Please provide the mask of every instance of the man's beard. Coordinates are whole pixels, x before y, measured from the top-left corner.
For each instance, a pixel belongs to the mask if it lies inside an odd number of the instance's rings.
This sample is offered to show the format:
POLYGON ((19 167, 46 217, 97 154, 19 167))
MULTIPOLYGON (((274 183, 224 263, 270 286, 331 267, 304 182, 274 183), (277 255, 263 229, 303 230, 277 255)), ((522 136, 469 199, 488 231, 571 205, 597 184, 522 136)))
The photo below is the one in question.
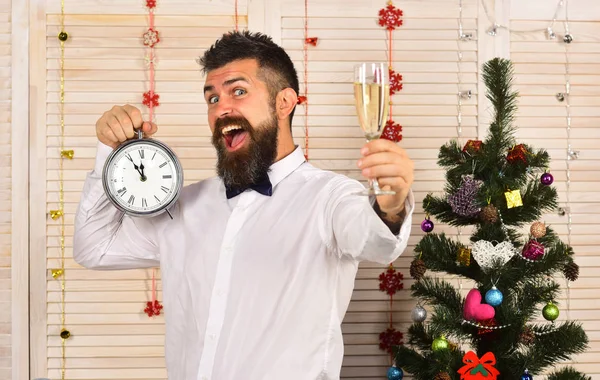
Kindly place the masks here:
POLYGON ((276 115, 274 113, 270 119, 253 128, 244 117, 225 117, 216 121, 215 128, 212 138, 212 142, 217 151, 217 173, 228 188, 245 188, 266 176, 270 167, 275 161, 277 155, 278 127, 276 115), (243 131, 247 132, 245 146, 238 150, 230 152, 226 148, 222 132, 223 128, 233 125, 241 127, 243 131))

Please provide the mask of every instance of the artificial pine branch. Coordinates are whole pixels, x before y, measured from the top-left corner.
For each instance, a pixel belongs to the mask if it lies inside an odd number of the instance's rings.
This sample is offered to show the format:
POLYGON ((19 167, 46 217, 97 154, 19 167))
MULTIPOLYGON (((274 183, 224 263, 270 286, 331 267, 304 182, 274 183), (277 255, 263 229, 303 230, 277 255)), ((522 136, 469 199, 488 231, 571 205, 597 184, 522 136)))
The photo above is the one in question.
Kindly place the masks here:
POLYGON ((564 367, 560 369, 555 371, 554 371, 548 375, 547 380, 593 380, 590 376, 585 375, 571 367, 564 367))

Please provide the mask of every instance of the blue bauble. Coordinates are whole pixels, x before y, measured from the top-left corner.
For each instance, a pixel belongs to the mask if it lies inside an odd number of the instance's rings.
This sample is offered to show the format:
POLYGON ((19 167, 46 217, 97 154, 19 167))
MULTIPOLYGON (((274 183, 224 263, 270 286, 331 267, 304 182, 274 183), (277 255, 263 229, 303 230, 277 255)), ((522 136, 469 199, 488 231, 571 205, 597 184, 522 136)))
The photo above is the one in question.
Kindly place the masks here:
POLYGON ((503 295, 502 292, 498 290, 494 285, 490 290, 486 293, 485 298, 486 303, 492 306, 498 306, 502 303, 503 299, 503 295))
POLYGON ((522 376, 521 380, 533 380, 533 377, 529 374, 527 368, 522 376))
POLYGON ((403 372, 401 368, 398 368, 394 366, 389 368, 387 374, 387 378, 390 380, 399 380, 403 379, 403 372))

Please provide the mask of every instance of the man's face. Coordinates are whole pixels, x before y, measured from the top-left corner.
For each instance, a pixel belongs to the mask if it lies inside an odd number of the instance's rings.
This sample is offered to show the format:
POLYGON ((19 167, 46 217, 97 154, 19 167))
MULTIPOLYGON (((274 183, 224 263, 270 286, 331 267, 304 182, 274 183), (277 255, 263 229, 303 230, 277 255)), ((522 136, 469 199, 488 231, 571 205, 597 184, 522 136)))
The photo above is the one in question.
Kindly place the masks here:
POLYGON ((208 105, 208 120, 213 136, 212 141, 218 153, 217 171, 227 186, 247 186, 266 174, 271 164, 275 161, 277 149, 278 124, 273 102, 270 98, 266 83, 257 77, 259 68, 255 60, 239 60, 208 73, 204 90, 205 99, 208 105))

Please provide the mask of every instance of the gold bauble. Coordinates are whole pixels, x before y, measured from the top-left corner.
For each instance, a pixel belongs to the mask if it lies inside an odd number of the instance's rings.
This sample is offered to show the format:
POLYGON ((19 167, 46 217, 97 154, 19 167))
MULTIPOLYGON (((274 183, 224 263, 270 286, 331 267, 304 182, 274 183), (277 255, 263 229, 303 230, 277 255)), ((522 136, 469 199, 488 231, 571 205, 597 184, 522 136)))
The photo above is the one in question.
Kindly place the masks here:
POLYGON ((546 227, 544 223, 540 222, 534 222, 531 226, 530 231, 532 236, 536 238, 540 238, 546 235, 546 227))

